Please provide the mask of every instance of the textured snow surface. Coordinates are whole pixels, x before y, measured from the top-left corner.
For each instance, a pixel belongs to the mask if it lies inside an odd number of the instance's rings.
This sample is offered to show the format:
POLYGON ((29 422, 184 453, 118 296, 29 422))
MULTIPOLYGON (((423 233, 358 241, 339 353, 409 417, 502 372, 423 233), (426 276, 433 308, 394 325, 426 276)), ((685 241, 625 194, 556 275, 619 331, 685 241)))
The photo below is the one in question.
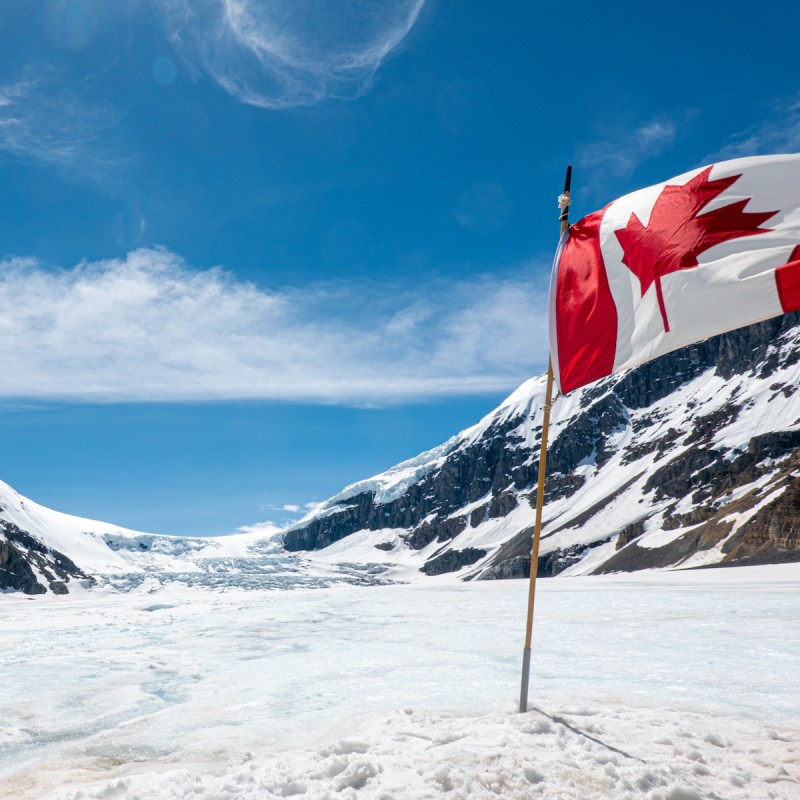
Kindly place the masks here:
POLYGON ((400 586, 217 592, 180 585, 119 595, 103 590, 60 598, 5 596, 0 610, 0 797, 26 800, 184 798, 216 800, 285 797, 414 800, 421 798, 647 798, 651 800, 797 798, 800 794, 800 574, 798 564, 768 567, 543 580, 537 602, 532 709, 527 715, 515 714, 526 590, 525 582, 429 583, 400 586))
POLYGON ((756 798, 796 798, 799 750, 794 729, 773 727, 766 731, 734 719, 645 708, 587 706, 555 714, 536 710, 525 715, 495 714, 475 717, 432 714, 409 710, 391 713, 358 727, 355 738, 338 739, 320 747, 280 754, 266 761, 255 758, 229 766, 221 775, 188 769, 132 775, 110 780, 99 786, 58 790, 47 797, 77 800, 84 798, 209 798, 222 799, 303 797, 316 800, 361 797, 418 800, 422 798, 562 798, 649 798, 653 800, 695 800, 711 796, 749 800, 756 798), (619 742, 626 742, 631 752, 618 747, 619 742))

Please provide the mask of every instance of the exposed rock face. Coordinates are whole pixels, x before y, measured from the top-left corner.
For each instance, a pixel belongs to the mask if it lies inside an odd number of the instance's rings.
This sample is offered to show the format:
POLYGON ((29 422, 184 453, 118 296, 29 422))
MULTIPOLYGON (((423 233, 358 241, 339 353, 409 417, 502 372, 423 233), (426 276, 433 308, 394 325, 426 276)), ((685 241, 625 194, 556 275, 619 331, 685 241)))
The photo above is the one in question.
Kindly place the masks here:
POLYGON ((366 519, 372 531, 390 525, 376 524, 378 514, 377 507, 373 502, 375 493, 368 492, 354 497, 334 515, 322 517, 315 519, 302 529, 294 531, 286 538, 285 547, 289 551, 320 549, 332 544, 342 538, 363 528, 366 519))
POLYGON ((56 594, 67 594, 67 583, 72 579, 89 579, 67 556, 46 546, 10 522, 0 520, 0 590, 12 590, 31 595, 42 594, 49 590, 56 594))
POLYGON ((800 465, 800 458, 793 457, 790 464, 783 471, 782 479, 771 485, 781 487, 775 492, 776 498, 773 502, 766 504, 732 536, 723 544, 722 549, 726 556, 726 560, 753 564, 797 560, 800 549, 800 479, 797 475, 797 469, 800 465))
POLYGON ((35 574, 23 552, 11 543, 7 538, 0 542, 0 589, 21 591, 26 594, 34 595, 46 592, 45 587, 38 582, 35 574))
POLYGON ((421 567, 421 571, 429 575, 437 575, 458 570, 465 566, 471 565, 478 561, 486 555, 487 551, 482 549, 474 548, 466 548, 463 550, 449 550, 441 554, 430 559, 421 567))
POLYGON ((644 534, 645 531, 644 520, 638 520, 626 526, 620 531, 615 544, 615 549, 620 550, 635 539, 644 534))
MULTIPOLYGON (((766 562, 800 558, 800 464, 800 346, 800 319, 796 313, 696 344, 557 400, 554 406, 539 574, 598 572, 656 567, 766 562)), ((320 549, 357 531, 399 530, 401 547, 418 552, 421 569, 428 574, 460 569, 466 578, 526 577, 530 568, 534 491, 538 467, 543 379, 525 384, 492 414, 442 447, 342 492, 284 536, 287 550, 320 549), (483 552, 470 563, 463 553, 483 552)))

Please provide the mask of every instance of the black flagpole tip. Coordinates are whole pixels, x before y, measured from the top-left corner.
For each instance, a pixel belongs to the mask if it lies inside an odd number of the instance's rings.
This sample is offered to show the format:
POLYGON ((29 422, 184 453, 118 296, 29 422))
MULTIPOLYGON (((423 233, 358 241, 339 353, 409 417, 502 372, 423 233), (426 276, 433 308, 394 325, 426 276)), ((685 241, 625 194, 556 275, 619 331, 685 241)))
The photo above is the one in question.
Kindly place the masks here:
POLYGON ((564 194, 570 192, 571 181, 572 173, 572 165, 568 165, 566 171, 565 183, 564 188, 564 194))

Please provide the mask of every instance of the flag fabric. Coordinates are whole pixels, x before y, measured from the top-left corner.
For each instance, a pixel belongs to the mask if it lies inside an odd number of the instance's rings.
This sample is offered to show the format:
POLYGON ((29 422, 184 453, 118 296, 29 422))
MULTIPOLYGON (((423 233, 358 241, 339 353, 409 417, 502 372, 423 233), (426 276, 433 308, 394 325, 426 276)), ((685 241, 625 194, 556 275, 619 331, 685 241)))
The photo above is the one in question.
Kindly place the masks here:
POLYGON ((800 308, 800 154, 741 158, 696 169, 660 184, 624 196, 573 224, 561 240, 554 264, 550 290, 550 352, 557 384, 563 394, 603 377, 640 364, 688 344, 800 308))

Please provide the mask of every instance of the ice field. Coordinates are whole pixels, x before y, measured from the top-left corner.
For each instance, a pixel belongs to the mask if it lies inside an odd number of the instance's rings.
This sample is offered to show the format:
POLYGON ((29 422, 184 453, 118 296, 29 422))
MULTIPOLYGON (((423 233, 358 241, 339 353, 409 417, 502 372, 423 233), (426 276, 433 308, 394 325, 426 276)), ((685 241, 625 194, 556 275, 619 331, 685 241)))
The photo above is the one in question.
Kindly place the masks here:
POLYGON ((794 798, 800 797, 800 567, 782 566, 543 580, 538 593, 530 712, 516 714, 526 594, 525 581, 458 584, 451 579, 406 585, 215 591, 178 584, 147 592, 92 591, 65 597, 1 597, 0 797, 45 800, 164 798, 398 798, 647 798, 651 800, 794 798))

